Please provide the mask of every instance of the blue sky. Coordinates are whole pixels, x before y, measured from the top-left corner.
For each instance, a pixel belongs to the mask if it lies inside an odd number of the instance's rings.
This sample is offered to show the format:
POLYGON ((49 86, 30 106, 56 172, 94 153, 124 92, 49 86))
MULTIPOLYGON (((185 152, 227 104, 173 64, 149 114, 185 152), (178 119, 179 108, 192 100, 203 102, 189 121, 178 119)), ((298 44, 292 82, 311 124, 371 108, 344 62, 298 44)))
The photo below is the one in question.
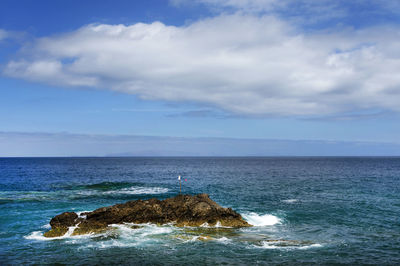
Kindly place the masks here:
POLYGON ((114 154, 139 155, 400 155, 400 125, 399 121, 400 99, 400 2, 389 0, 364 1, 258 0, 85 1, 2 0, 0 4, 0 156, 98 156, 114 154))

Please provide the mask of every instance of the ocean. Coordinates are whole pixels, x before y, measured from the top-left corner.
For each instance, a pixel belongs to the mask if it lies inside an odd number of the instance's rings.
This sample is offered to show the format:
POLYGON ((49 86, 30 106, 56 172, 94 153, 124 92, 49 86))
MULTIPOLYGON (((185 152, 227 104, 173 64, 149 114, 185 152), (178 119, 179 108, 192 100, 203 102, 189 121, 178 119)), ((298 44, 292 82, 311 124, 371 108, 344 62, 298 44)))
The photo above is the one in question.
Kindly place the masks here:
POLYGON ((199 265, 265 265, 312 265, 366 264, 379 265, 400 265, 400 158, 372 157, 222 157, 147 158, 0 158, 0 265, 46 264, 199 265), (44 238, 42 233, 48 230, 51 217, 66 211, 82 212, 131 200, 155 198, 163 199, 178 195, 179 191, 178 175, 183 176, 182 193, 187 194, 208 193, 211 199, 225 207, 230 207, 241 214, 254 227, 238 229, 219 227, 181 228, 170 225, 161 226, 146 224, 134 230, 130 224, 113 225, 107 233, 81 236, 66 235, 55 239, 44 238))

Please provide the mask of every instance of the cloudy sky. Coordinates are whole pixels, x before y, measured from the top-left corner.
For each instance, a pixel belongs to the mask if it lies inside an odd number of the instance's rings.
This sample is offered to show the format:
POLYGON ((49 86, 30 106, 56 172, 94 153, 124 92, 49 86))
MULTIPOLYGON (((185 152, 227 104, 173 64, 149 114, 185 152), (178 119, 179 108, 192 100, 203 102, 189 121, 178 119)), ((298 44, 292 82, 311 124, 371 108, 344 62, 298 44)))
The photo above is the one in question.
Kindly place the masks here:
POLYGON ((2 0, 0 4, 0 156, 185 155, 400 155, 400 0, 192 0, 100 1, 2 0))

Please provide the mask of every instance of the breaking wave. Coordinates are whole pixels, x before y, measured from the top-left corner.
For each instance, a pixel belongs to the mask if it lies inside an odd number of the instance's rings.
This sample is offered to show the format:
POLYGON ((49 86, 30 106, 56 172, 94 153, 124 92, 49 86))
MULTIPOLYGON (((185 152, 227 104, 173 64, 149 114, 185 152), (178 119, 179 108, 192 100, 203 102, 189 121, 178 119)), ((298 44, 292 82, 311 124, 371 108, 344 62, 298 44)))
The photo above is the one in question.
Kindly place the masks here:
POLYGON ((270 226, 281 223, 281 219, 276 216, 268 214, 260 215, 256 213, 252 212, 248 213, 241 214, 244 219, 250 224, 254 226, 270 226))
POLYGON ((256 248, 271 249, 284 249, 288 250, 297 249, 304 250, 312 248, 318 248, 323 247, 323 245, 316 243, 311 243, 313 244, 299 242, 297 241, 277 240, 275 241, 263 241, 262 240, 261 245, 254 245, 252 246, 256 248))
MULTIPOLYGON (((55 237, 48 238, 43 235, 44 232, 42 231, 35 231, 30 234, 26 236, 24 236, 25 239, 34 240, 48 241, 51 240, 65 239, 73 237, 76 238, 84 238, 89 236, 91 235, 86 235, 72 236, 72 234, 77 227, 78 226, 71 226, 73 227, 69 227, 68 230, 63 236, 55 237)), ((46 225, 42 227, 47 229, 49 227, 46 225)))
POLYGON ((285 199, 287 200, 282 200, 282 202, 289 203, 294 203, 299 201, 296 199, 285 199))
POLYGON ((149 194, 161 194, 166 193, 170 190, 168 188, 156 187, 131 187, 129 188, 125 188, 120 190, 114 191, 108 191, 103 193, 106 194, 130 194, 134 195, 149 194))

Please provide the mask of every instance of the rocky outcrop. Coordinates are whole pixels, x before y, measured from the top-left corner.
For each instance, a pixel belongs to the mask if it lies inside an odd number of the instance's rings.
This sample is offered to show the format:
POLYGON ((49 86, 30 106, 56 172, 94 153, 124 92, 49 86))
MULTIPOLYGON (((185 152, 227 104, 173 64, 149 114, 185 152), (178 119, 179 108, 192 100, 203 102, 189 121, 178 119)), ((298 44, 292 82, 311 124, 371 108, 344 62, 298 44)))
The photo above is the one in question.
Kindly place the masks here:
POLYGON ((51 219, 50 224, 52 229, 44 234, 47 237, 55 237, 64 235, 68 230, 68 228, 75 225, 78 218, 78 215, 74 212, 65 212, 59 215, 58 215, 51 219))
POLYGON ((242 219, 241 215, 229 208, 223 208, 215 202, 211 200, 207 194, 200 194, 195 196, 187 195, 180 195, 173 198, 162 200, 155 199, 130 201, 122 204, 117 204, 112 206, 100 208, 92 212, 83 213, 79 216, 73 212, 66 212, 52 218, 50 222, 51 230, 43 234, 47 237, 63 236, 67 231, 69 227, 76 226, 72 235, 77 235, 100 232, 106 230, 109 224, 135 223, 133 224, 149 223, 161 224, 174 223, 178 226, 199 226, 207 223, 208 225, 213 226, 218 223, 222 226, 237 227, 247 227, 252 226, 242 219))

